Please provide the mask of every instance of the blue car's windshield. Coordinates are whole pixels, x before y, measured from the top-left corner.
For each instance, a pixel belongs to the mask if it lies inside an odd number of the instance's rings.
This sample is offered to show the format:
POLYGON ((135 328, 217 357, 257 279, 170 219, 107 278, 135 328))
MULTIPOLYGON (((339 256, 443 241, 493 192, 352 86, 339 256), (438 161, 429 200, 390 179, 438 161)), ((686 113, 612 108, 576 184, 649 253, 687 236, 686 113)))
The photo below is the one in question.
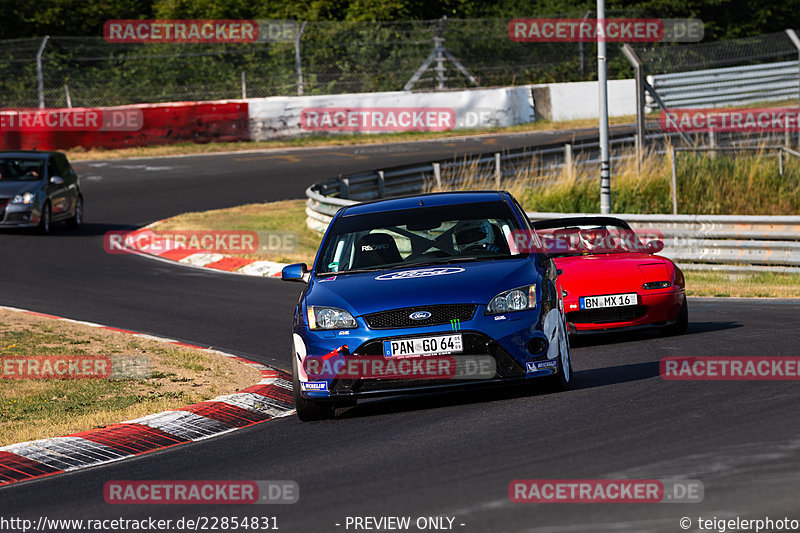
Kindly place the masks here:
POLYGON ((16 158, 0 158, 0 182, 13 181, 37 181, 43 178, 44 174, 44 159, 16 158))
POLYGON ((489 260, 523 256, 528 254, 515 248, 511 233, 522 229, 508 206, 502 202, 480 203, 427 207, 343 216, 337 219, 326 239, 316 269, 316 274, 340 273, 393 267, 462 261, 489 260))

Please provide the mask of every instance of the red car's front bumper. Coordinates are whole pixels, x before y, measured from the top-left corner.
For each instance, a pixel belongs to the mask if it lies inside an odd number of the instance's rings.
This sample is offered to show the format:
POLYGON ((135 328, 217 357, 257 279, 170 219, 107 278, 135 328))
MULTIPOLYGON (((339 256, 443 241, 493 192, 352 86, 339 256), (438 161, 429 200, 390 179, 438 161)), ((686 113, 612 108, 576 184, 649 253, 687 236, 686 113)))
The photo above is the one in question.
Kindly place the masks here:
POLYGON ((571 332, 598 332, 621 328, 629 328, 647 326, 651 325, 661 327, 668 325, 677 319, 685 297, 685 292, 683 288, 677 290, 673 289, 658 291, 638 291, 638 302, 637 306, 602 308, 590 310, 580 310, 579 298, 586 295, 572 295, 564 299, 567 319, 571 332))

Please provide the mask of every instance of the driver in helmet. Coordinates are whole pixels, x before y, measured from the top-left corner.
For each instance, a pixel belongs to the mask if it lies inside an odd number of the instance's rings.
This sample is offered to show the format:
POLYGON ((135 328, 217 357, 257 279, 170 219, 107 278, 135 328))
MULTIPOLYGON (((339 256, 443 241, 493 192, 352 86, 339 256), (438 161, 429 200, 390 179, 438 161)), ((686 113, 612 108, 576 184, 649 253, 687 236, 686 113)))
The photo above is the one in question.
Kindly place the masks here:
POLYGON ((468 250, 489 250, 494 242, 494 231, 490 222, 486 220, 468 220, 459 222, 455 234, 455 239, 459 252, 464 252, 468 250))
POLYGON ((605 228, 593 228, 580 231, 580 240, 583 251, 588 254, 609 252, 611 247, 609 231, 605 228))

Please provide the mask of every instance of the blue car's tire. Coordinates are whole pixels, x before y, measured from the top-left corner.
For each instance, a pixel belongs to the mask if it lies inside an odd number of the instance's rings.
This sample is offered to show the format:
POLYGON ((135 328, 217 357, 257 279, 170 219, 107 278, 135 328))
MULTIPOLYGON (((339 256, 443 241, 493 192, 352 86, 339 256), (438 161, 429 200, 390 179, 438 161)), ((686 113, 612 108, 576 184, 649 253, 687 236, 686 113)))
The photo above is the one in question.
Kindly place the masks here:
POLYGON ((557 370, 557 374, 543 378, 547 383, 547 389, 556 392, 567 390, 572 382, 573 372, 571 358, 571 354, 569 336, 566 327, 566 322, 562 321, 559 336, 559 344, 557 370))
POLYGON ((299 377, 297 363, 297 357, 293 352, 292 356, 293 364, 292 370, 293 394, 295 402, 295 406, 298 417, 301 421, 308 421, 321 420, 333 417, 336 407, 334 401, 319 401, 309 400, 303 397, 300 390, 299 377))

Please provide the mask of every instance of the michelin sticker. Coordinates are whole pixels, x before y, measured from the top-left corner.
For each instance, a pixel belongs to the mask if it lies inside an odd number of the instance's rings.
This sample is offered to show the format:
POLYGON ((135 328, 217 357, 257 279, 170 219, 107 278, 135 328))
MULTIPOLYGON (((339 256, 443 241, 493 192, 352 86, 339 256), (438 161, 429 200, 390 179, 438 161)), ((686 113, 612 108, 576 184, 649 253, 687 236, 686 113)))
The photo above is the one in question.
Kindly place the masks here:
POLYGON ((437 268, 430 268, 410 270, 380 275, 375 278, 377 280, 386 280, 409 279, 420 278, 458 273, 462 272, 466 269, 457 267, 439 267, 437 268))
POLYGON ((537 363, 538 362, 526 362, 526 368, 527 372, 534 372, 538 370, 544 370, 549 368, 553 368, 557 367, 557 360, 552 360, 550 361, 545 361, 537 363))
POLYGON ((328 391, 328 383, 325 381, 320 381, 318 382, 300 382, 302 390, 307 391, 328 391))

